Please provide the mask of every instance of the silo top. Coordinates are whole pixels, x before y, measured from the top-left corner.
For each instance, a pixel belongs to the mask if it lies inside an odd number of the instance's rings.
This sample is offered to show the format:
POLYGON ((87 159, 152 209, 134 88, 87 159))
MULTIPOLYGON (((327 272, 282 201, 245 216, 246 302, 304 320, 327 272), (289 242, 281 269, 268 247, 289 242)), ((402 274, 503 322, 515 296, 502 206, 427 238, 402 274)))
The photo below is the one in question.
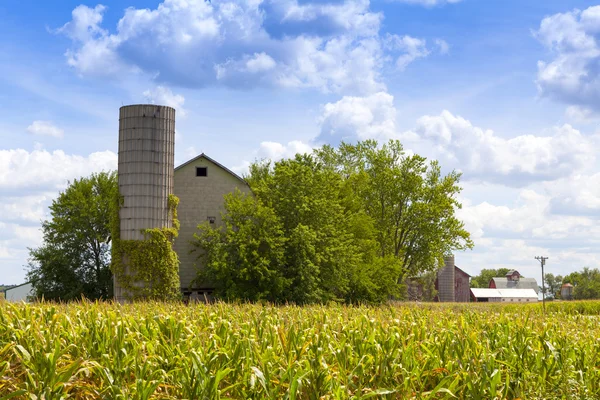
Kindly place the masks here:
POLYGON ((175 120, 175 109, 171 107, 162 105, 150 104, 137 104, 135 105, 129 105, 120 107, 120 119, 126 118, 139 117, 150 117, 171 119, 175 120))

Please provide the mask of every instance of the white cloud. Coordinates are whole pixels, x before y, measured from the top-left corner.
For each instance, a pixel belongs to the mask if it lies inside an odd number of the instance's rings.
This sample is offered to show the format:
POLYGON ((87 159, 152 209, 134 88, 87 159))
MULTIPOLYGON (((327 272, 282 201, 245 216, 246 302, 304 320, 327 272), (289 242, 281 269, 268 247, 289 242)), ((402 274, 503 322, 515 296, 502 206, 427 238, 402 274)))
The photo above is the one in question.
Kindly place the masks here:
POLYGON ((72 12, 72 20, 56 31, 65 34, 72 39, 81 42, 86 42, 97 37, 106 35, 106 31, 101 28, 100 25, 103 19, 103 14, 106 10, 106 7, 102 5, 98 5, 94 8, 91 8, 84 5, 78 5, 72 12))
POLYGON ((440 54, 448 54, 449 52, 450 47, 448 43, 444 40, 439 38, 434 41, 439 50, 440 54))
POLYGON ((63 138, 64 134, 64 131, 56 126, 50 121, 43 121, 37 120, 32 122, 27 128, 27 131, 35 135, 46 136, 50 136, 58 138, 63 138))
POLYGON ((321 126, 320 134, 317 139, 318 142, 332 143, 336 144, 342 140, 348 141, 354 139, 362 140, 372 138, 384 141, 397 136, 396 125, 396 110, 393 104, 393 96, 385 92, 381 92, 365 97, 359 97, 345 96, 336 103, 328 103, 324 106, 322 115, 319 121, 321 126))
MULTIPOLYGON (((261 142, 259 148, 251 154, 249 158, 258 161, 265 160, 278 161, 284 159, 292 158, 297 154, 301 154, 312 153, 314 146, 310 144, 295 140, 296 141, 291 141, 286 144, 270 141, 261 142)), ((240 164, 231 168, 236 173, 242 175, 246 174, 252 162, 244 159, 240 164)))
POLYGON ((418 5, 429 7, 440 5, 448 4, 452 4, 461 2, 463 0, 395 0, 396 2, 409 4, 418 5))
POLYGON ((176 109, 178 116, 184 117, 187 113, 187 111, 183 106, 185 102, 184 96, 175 94, 169 88, 162 86, 158 86, 152 90, 149 89, 143 92, 143 95, 149 103, 156 104, 165 105, 176 109))
POLYGON ((69 155, 60 150, 50 152, 43 150, 36 150, 29 152, 23 149, 13 149, 9 150, 0 150, 0 189, 5 191, 26 188, 42 190, 46 188, 59 189, 64 187, 68 180, 88 175, 94 172, 113 170, 117 168, 117 155, 111 151, 95 152, 86 157, 77 155, 69 155))
POLYGON ((546 190, 552 197, 550 204, 551 213, 565 215, 578 215, 597 216, 600 209, 600 173, 592 174, 575 174, 567 178, 546 185, 546 190))
MULTIPOLYGON (((147 74, 157 81, 179 86, 198 87, 209 85, 222 85, 236 87, 270 86, 312 88, 327 92, 371 93, 386 88, 381 81, 380 70, 388 58, 384 55, 383 42, 380 31, 383 14, 370 11, 370 0, 345 0, 340 3, 301 4, 296 0, 217 0, 210 2, 202 0, 165 0, 154 9, 127 8, 114 33, 100 27, 105 7, 89 8, 81 5, 73 11, 73 19, 58 30, 73 39, 73 46, 66 54, 68 63, 82 75, 123 76, 130 72, 147 74)), ((400 68, 429 53, 422 38, 398 37, 398 45, 393 50, 400 68)))
POLYGON ((71 155, 59 150, 51 152, 41 149, 34 150, 30 152, 22 149, 12 149, 8 150, 0 150, 0 259, 6 268, 1 283, 21 283, 25 275, 20 267, 25 265, 28 254, 27 247, 36 247, 41 244, 42 236, 40 229, 40 221, 48 218, 48 207, 57 196, 59 191, 64 189, 69 181, 96 172, 113 170, 117 169, 117 155, 109 151, 93 153, 87 156, 71 155))
MULTIPOLYGON (((600 227, 595 220, 587 216, 558 214, 552 213, 553 194, 544 194, 526 188, 519 192, 514 204, 496 205, 487 201, 474 205, 463 198, 463 208, 457 211, 457 216, 465 223, 465 227, 471 234, 475 244, 474 252, 457 257, 457 264, 474 273, 478 273, 481 268, 497 268, 502 267, 517 268, 526 276, 537 276, 539 266, 532 257, 540 255, 550 256, 551 262, 546 272, 564 274, 581 268, 591 262, 597 265, 600 260, 600 253, 596 249, 595 239, 600 233, 600 227)), ((560 186, 556 183, 552 186, 560 186)))
POLYGON ((600 118, 600 114, 592 109, 587 107, 574 105, 572 106, 568 106, 565 111, 565 116, 570 120, 574 122, 580 123, 584 123, 596 121, 600 118))
POLYGON ((407 35, 401 36, 388 34, 386 37, 386 45, 389 49, 402 51, 402 54, 396 58, 396 66, 399 70, 403 70, 411 63, 417 59, 427 57, 430 53, 426 45, 426 41, 422 39, 412 37, 407 35))
POLYGON ((550 51, 553 57, 552 61, 538 61, 537 84, 541 95, 569 104, 582 106, 596 110, 600 110, 600 70, 597 66, 600 61, 600 32, 598 28, 600 21, 600 6, 594 6, 581 11, 576 9, 570 12, 556 14, 543 19, 538 30, 534 32, 534 36, 550 51))
POLYGON ((499 182, 513 186, 522 186, 533 181, 546 180, 553 180, 568 176, 595 161, 595 152, 593 142, 568 124, 553 128, 550 136, 522 135, 507 139, 494 135, 493 131, 480 128, 460 116, 456 116, 444 110, 439 116, 425 116, 418 119, 416 128, 412 132, 421 139, 426 139, 434 144, 433 155, 442 160, 442 165, 446 165, 465 171, 464 178, 493 182, 499 182))
POLYGON ((338 102, 325 104, 320 120, 321 130, 315 142, 336 144, 342 141, 362 140, 372 138, 381 142, 391 139, 400 139, 407 148, 428 157, 440 160, 444 167, 464 171, 463 179, 470 180, 502 183, 510 186, 521 187, 535 181, 551 181, 569 176, 592 164, 595 159, 597 144, 595 138, 585 136, 568 124, 552 128, 545 136, 523 135, 507 138, 499 137, 491 130, 486 130, 473 125, 470 121, 446 111, 434 116, 424 116, 418 119, 415 128, 408 131, 399 132, 396 122, 396 109, 393 103, 393 96, 384 92, 362 97, 345 96, 338 102))
POLYGON ((269 159, 275 161, 287 158, 291 158, 298 154, 312 153, 313 148, 311 145, 298 141, 292 141, 286 144, 275 142, 266 141, 261 143, 257 155, 257 159, 269 159))

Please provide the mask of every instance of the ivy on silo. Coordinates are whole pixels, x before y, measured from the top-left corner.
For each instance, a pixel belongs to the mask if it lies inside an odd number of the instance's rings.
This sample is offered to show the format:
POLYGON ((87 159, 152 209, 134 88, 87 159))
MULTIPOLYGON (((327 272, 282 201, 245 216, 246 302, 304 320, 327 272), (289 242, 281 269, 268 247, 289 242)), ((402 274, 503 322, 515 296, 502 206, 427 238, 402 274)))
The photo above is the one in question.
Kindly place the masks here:
POLYGON ((177 216, 178 197, 172 194, 168 195, 168 207, 172 222, 172 228, 156 228, 142 229, 145 240, 121 240, 119 211, 123 203, 123 197, 117 193, 114 203, 115 209, 112 215, 111 227, 112 237, 112 252, 111 269, 121 287, 131 296, 131 300, 142 299, 171 300, 180 298, 179 267, 179 259, 173 248, 173 243, 178 234, 180 225, 177 216), (126 257, 126 267, 124 262, 126 257))

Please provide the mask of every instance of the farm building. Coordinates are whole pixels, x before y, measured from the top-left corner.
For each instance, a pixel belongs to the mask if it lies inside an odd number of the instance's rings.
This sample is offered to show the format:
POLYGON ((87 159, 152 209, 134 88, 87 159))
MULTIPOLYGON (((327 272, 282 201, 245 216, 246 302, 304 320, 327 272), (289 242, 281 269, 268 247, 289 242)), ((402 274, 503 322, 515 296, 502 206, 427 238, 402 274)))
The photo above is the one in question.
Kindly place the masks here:
POLYGON ((574 287, 571 283, 566 283, 561 286, 561 298, 565 300, 572 300, 573 298, 573 291, 574 287))
POLYGON ((13 302, 28 301, 32 295, 33 285, 29 282, 23 284, 14 286, 6 287, 3 291, 3 298, 7 301, 13 302))
POLYGON ((192 284, 196 274, 198 266, 197 253, 190 253, 193 248, 190 243, 199 223, 206 221, 217 226, 221 225, 221 214, 224 210, 224 195, 233 192, 237 189, 246 194, 250 191, 249 187, 243 179, 205 154, 201 154, 175 168, 174 177, 174 194, 179 197, 178 216, 180 223, 179 237, 175 240, 174 249, 178 255, 180 262, 179 273, 182 293, 186 296, 198 297, 202 298, 212 293, 212 285, 207 282, 192 284))
POLYGON ((470 290, 471 294, 471 301, 476 302, 538 302, 538 294, 532 289, 512 289, 477 288, 473 288, 470 290))
MULTIPOLYGON (((221 214, 224 205, 223 196, 238 189, 243 192, 249 192, 249 188, 242 178, 203 153, 174 169, 175 127, 175 108, 146 104, 120 107, 119 115, 118 186, 123 201, 119 212, 120 226, 120 239, 125 240, 144 240, 143 230, 153 228, 172 228, 172 222, 169 196, 173 194, 179 197, 178 216, 180 223, 179 237, 175 240, 174 249, 180 261, 179 274, 181 292, 192 297, 210 295, 212 288, 210 283, 192 283, 198 268, 197 254, 189 254, 192 249, 190 242, 198 224, 206 220, 218 227, 221 223, 221 214)), ((129 297, 127 290, 115 275, 114 282, 115 300, 126 301, 129 297)), ((125 274, 127 274, 128 256, 124 255, 123 260, 125 274)))
POLYGON ((469 290, 470 284, 470 275, 465 272, 456 266, 454 257, 452 254, 451 256, 444 257, 445 266, 438 271, 435 288, 438 292, 437 299, 441 302, 469 302, 470 298, 470 294, 469 290))
POLYGON ((505 277, 495 277, 491 279, 489 284, 489 288, 494 289, 530 289, 534 290, 536 294, 539 292, 539 287, 537 282, 535 278, 523 278, 519 272, 515 270, 512 270, 507 273, 505 277))

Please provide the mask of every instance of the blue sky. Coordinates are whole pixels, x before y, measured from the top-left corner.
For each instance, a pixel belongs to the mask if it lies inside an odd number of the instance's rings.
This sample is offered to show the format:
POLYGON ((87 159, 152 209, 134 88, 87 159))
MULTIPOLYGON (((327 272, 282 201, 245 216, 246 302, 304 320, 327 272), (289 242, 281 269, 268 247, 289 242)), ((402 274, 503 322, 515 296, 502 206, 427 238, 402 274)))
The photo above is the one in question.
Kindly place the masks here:
POLYGON ((598 121, 600 108, 600 8, 590 1, 372 0, 236 0, 204 2, 194 0, 74 2, 25 1, 0 3, 0 262, 3 267, 0 283, 19 283, 24 279, 28 248, 41 244, 40 221, 48 217, 47 206, 68 181, 95 171, 116 168, 118 108, 128 103, 155 102, 177 108, 176 164, 204 152, 241 174, 250 162, 263 157, 277 159, 342 139, 400 139, 407 150, 440 160, 445 170, 457 169, 463 171, 462 216, 477 245, 473 251, 456 254, 456 264, 475 275, 482 268, 515 267, 528 277, 540 275, 535 255, 548 255, 547 271, 563 274, 588 266, 598 267, 600 188, 598 121))

